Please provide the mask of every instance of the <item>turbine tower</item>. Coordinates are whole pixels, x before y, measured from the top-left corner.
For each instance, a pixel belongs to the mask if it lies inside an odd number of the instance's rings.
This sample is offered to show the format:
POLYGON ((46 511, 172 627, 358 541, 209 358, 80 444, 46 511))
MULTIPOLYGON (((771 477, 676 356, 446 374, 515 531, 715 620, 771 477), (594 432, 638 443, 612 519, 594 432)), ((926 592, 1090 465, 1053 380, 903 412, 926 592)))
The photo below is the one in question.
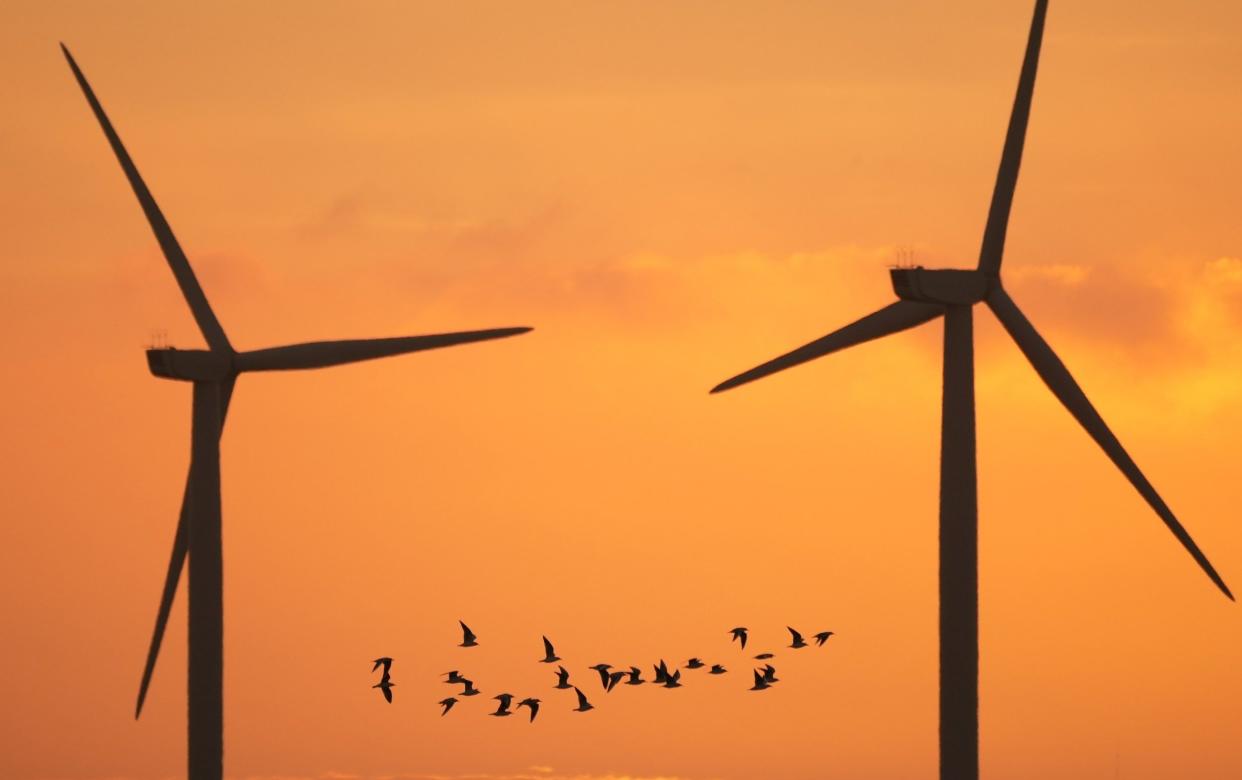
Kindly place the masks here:
POLYGON ((207 350, 148 349, 147 360, 151 372, 158 377, 193 382, 192 457, 164 589, 138 695, 135 717, 140 715, 187 553, 190 561, 189 592, 188 777, 192 780, 220 780, 223 771, 222 690, 223 612, 219 441, 236 379, 243 372, 318 368, 467 343, 506 337, 528 332, 532 328, 518 327, 392 338, 316 342, 239 352, 233 348, 207 300, 182 249, 75 60, 62 43, 66 59, 142 207, 164 255, 208 345, 207 350))
POLYGON ((1026 132, 1048 0, 1037 0, 1025 55, 977 265, 974 270, 893 268, 890 274, 897 301, 849 325, 721 383, 710 392, 720 392, 828 354, 945 317, 944 337, 939 545, 940 651, 940 775, 943 780, 972 780, 978 777, 978 610, 976 473, 972 306, 985 302, 1052 392, 1109 457, 1222 592, 1232 600, 1232 594, 1202 552, 1121 445, 1047 342, 1043 339, 1001 285, 1000 270, 1006 230, 1026 132))

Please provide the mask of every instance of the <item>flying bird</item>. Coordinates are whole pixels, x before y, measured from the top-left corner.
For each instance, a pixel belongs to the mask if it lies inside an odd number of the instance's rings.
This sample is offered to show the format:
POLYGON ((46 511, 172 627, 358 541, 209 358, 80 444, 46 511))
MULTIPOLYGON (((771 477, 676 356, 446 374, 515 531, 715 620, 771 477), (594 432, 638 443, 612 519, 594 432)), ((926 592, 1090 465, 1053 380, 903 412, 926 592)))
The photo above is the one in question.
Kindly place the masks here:
POLYGON ((463 640, 459 647, 472 647, 477 646, 477 637, 463 621, 458 620, 463 632, 463 640))
POLYGON ((457 670, 454 670, 443 674, 445 674, 447 678, 444 682, 447 684, 456 684, 466 682, 465 678, 461 677, 457 670))
POLYGON ((442 716, 446 715, 458 701, 455 697, 450 696, 437 703, 443 707, 442 716))
POLYGON ((792 641, 789 647, 796 649, 808 646, 800 633, 791 627, 787 627, 787 629, 790 633, 792 637, 792 641))
POLYGON ((530 709, 530 722, 533 722, 537 714, 541 700, 536 698, 527 698, 518 703, 517 707, 528 706, 530 709))
POLYGON ((491 714, 492 716, 503 717, 508 716, 512 714, 509 709, 513 696, 512 694, 502 693, 494 697, 499 703, 497 710, 491 714))
POLYGON ((708 673, 712 675, 719 675, 727 672, 726 668, 719 664, 713 664, 710 669, 708 673))
POLYGON ((666 683, 669 677, 668 670, 665 662, 662 658, 658 666, 654 666, 655 674, 653 681, 656 684, 662 684, 666 683))
POLYGON ((392 663, 392 659, 388 657, 382 657, 374 660, 373 672, 381 667, 383 668, 381 676, 380 682, 372 686, 374 688, 379 688, 388 703, 392 703, 392 695, 391 688, 393 684, 391 680, 389 671, 392 663))
POLYGON ((606 687, 606 691, 609 692, 620 682, 620 680, 629 675, 629 672, 619 670, 608 673, 608 681, 606 687))
POLYGON ((583 692, 575 686, 574 689, 577 695, 579 706, 573 711, 584 712, 593 709, 593 707, 583 692))
POLYGON ((731 630, 732 637, 732 641, 740 641, 741 649, 745 649, 748 637, 748 629, 745 627, 736 627, 731 630))
POLYGON ((681 687, 680 680, 680 670, 676 670, 671 675, 667 675, 667 678, 664 683, 664 687, 669 688, 676 688, 681 687))
POLYGON ((609 671, 612 667, 608 664, 601 663, 590 667, 589 668, 596 670, 599 674, 602 687, 606 690, 608 689, 610 676, 609 671))
POLYGON ((686 664, 686 668, 692 669, 696 669, 700 668, 705 665, 703 661, 696 657, 691 657, 686 664))
POLYGON ((765 664, 763 671, 763 678, 765 683, 769 685, 780 681, 775 676, 776 668, 769 664, 765 664))
POLYGON ((769 652, 765 652, 754 656, 754 660, 765 660, 773 658, 774 654, 769 652))
POLYGON ((558 666, 558 674, 557 672, 558 681, 555 687, 559 689, 568 689, 572 687, 569 683, 569 672, 562 666, 558 666))
POLYGON ((627 685, 640 685, 646 683, 641 677, 641 671, 639 667, 631 666, 628 674, 630 678, 624 683, 627 685))
POLYGON ((553 646, 546 636, 542 637, 545 650, 545 657, 540 661, 544 663, 554 663, 563 659, 556 656, 553 646))
POLYGON ((481 692, 474 686, 474 682, 466 678, 462 678, 458 681, 465 686, 460 695, 463 696, 472 696, 477 695, 481 692))
POLYGON ((819 646, 823 646, 830 636, 834 635, 834 631, 825 631, 813 635, 818 647, 819 646))
POLYGON ((766 681, 763 674, 758 670, 754 670, 754 685, 750 690, 755 691, 764 690, 770 687, 766 681))

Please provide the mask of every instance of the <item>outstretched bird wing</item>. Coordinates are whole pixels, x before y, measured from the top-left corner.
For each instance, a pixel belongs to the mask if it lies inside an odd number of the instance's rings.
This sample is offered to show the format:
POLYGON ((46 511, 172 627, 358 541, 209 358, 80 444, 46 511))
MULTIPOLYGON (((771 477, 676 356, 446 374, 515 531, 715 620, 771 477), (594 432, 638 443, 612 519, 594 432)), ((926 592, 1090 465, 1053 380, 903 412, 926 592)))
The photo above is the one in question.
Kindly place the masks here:
POLYGON ((393 699, 393 695, 392 693, 391 686, 385 685, 381 686, 381 690, 384 697, 388 703, 391 703, 393 699))
POLYGON ((545 650, 545 657, 550 658, 554 656, 555 654, 554 648, 552 644, 545 635, 542 637, 545 650))
POLYGON ((477 637, 463 621, 458 620, 463 632, 463 644, 469 644, 476 641, 477 637))
POLYGON ((791 627, 787 626, 787 630, 791 633, 793 642, 793 644, 803 644, 803 638, 801 634, 797 631, 791 627))
POLYGON ((527 698, 518 703, 517 707, 526 706, 530 708, 530 722, 533 722, 537 714, 539 707, 539 701, 532 698, 527 698))
POLYGON ((588 699, 584 693, 579 689, 575 685, 574 689, 576 693, 578 700, 579 704, 579 708, 585 708, 590 704, 588 699))

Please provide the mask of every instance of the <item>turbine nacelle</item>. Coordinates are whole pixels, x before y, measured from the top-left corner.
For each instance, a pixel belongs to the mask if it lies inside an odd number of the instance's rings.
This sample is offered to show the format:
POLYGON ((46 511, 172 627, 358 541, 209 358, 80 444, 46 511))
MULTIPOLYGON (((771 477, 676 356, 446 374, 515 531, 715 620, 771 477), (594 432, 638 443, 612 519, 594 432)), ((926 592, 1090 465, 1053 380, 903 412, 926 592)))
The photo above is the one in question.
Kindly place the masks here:
POLYGON ((903 300, 952 305, 972 305, 985 299, 989 293, 995 276, 979 270, 945 269, 927 269, 920 266, 912 268, 891 268, 890 273, 895 294, 903 300))
POLYGON ((235 372, 231 356, 210 350, 179 350, 174 348, 147 349, 147 361, 152 374, 158 377, 183 381, 195 381, 218 382, 226 379, 235 372))

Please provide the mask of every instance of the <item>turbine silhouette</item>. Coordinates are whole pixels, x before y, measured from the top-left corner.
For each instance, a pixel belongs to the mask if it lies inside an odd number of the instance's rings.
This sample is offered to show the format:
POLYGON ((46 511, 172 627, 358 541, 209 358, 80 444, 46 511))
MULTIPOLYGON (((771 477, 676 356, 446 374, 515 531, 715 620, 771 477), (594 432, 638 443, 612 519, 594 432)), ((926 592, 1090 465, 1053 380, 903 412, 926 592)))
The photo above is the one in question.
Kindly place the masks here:
POLYGON ((894 290, 899 300, 849 325, 721 383, 710 392, 717 393, 840 350, 920 325, 941 316, 945 317, 940 486, 940 776, 946 780, 978 778, 978 618, 976 478, 972 306, 985 302, 1052 392, 1109 457, 1218 588, 1232 600, 1228 587, 1104 422, 1057 355, 1028 320, 1001 285, 1000 271, 1006 230, 1023 149, 1048 1, 1037 1, 978 262, 975 270, 895 268, 890 271, 894 290))
POLYGON ((156 377, 193 382, 192 457, 164 588, 138 695, 135 718, 141 714, 184 562, 190 553, 189 598, 189 777, 193 780, 218 780, 222 775, 222 584, 219 441, 237 376, 244 372, 318 368, 515 335, 531 331, 527 326, 396 338, 315 342, 240 352, 233 348, 210 306, 181 247, 79 67, 65 45, 60 44, 69 65, 141 205, 151 227, 209 348, 205 350, 148 349, 147 362, 156 377))

